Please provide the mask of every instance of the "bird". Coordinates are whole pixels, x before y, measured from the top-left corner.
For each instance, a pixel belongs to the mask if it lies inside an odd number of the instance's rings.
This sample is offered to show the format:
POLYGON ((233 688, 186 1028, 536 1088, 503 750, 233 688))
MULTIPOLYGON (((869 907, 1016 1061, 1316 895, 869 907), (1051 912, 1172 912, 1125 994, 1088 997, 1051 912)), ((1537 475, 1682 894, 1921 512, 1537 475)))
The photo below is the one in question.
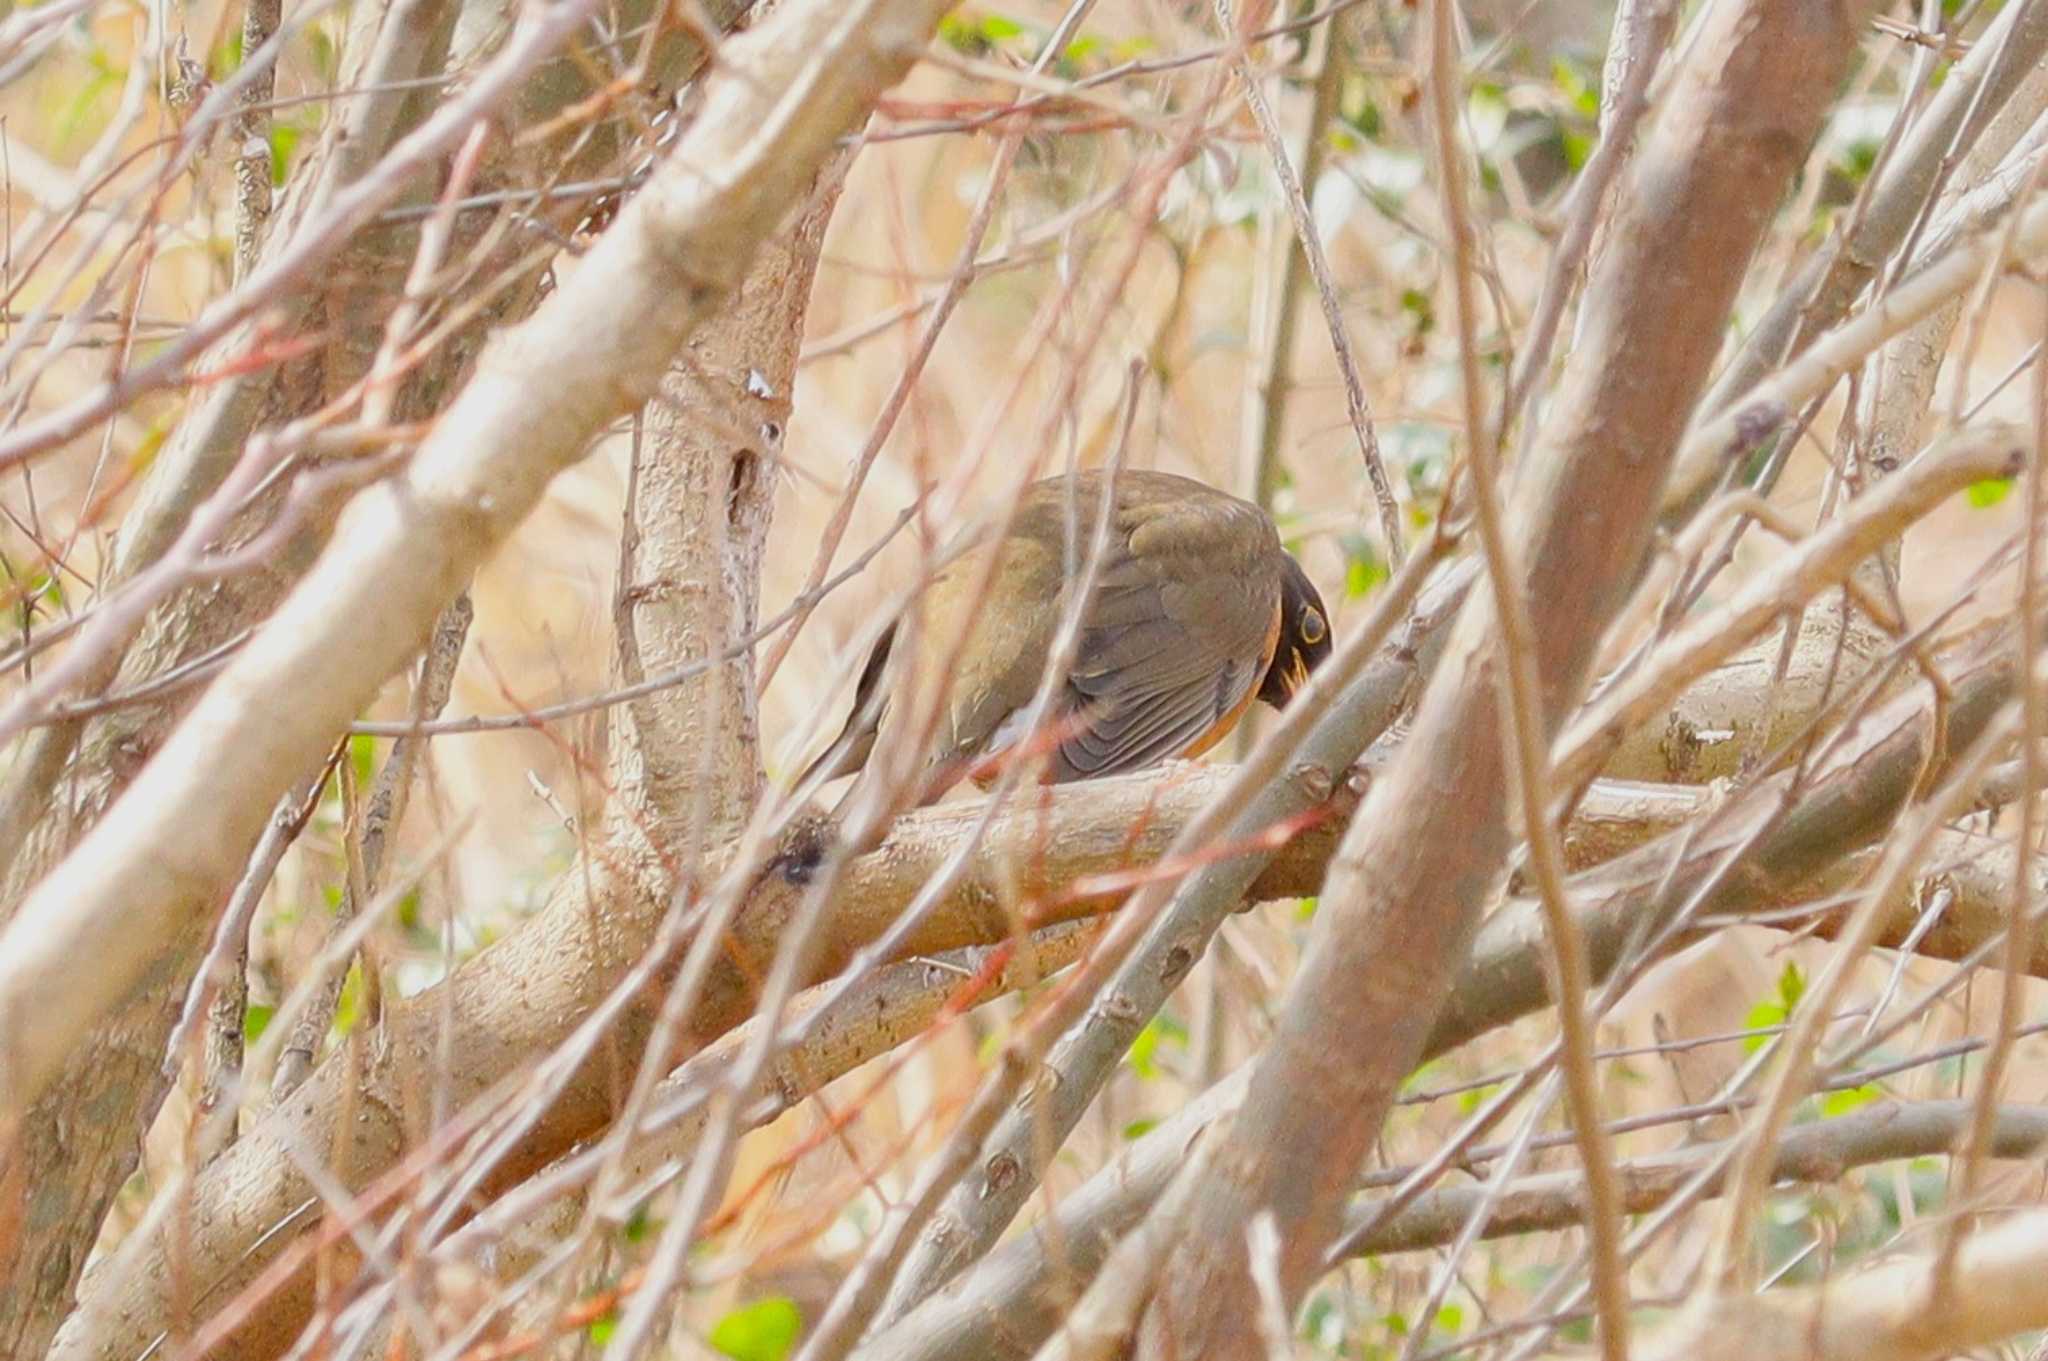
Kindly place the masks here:
POLYGON ((884 733, 928 710, 932 688, 945 685, 935 732, 911 801, 927 805, 965 778, 986 789, 1007 758, 1026 752, 1045 756, 1042 780, 1058 784, 1128 772, 1207 751, 1231 731, 1255 699, 1280 709, 1331 653, 1330 624, 1321 596, 1261 507, 1190 478, 1161 471, 1087 471, 1043 479, 1024 487, 1006 537, 974 546, 942 567, 922 597, 914 648, 898 649, 901 620, 888 626, 874 644, 856 681, 854 709, 839 737, 798 778, 802 787, 861 771, 884 733), (1067 612, 1068 567, 1085 571, 1103 503, 1104 476, 1111 476, 1110 525, 1094 589, 1087 599, 1071 664, 1059 680, 1037 741, 1026 741, 1025 723, 1067 612))

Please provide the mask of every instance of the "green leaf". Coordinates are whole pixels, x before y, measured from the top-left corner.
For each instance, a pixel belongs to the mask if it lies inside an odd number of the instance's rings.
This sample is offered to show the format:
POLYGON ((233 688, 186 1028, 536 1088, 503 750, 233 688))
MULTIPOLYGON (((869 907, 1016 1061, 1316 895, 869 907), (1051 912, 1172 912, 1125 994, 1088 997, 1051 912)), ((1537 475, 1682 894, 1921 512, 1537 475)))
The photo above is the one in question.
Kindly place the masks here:
POLYGON ((1414 319, 1416 334, 1428 334, 1435 327, 1435 317, 1432 299, 1425 293, 1413 288, 1403 290, 1400 301, 1401 307, 1414 319))
POLYGON ((1128 1062, 1141 1080, 1150 1080, 1158 1076, 1158 1068, 1154 1058, 1158 1043, 1158 1033, 1151 1025, 1147 1025, 1134 1040, 1126 1056, 1128 1062))
POLYGON ((1561 146, 1568 167, 1574 171, 1583 169, 1595 148, 1595 139, 1588 134, 1569 128, 1562 128, 1560 132, 1561 146))
POLYGON ((618 1321, 616 1311, 611 1311, 593 1320, 585 1327, 586 1334, 590 1341, 601 1347, 609 1342, 616 1329, 618 1321))
MULTIPOLYGON (((1806 990, 1806 979, 1796 963, 1789 960, 1777 980, 1775 996, 1755 1004, 1745 1016, 1745 1028, 1760 1030, 1784 1025, 1806 990)), ((1755 1052, 1772 1037, 1762 1035, 1751 1035, 1744 1039, 1745 1052, 1755 1052)))
POLYGON ((1186 1028, 1165 1015, 1155 1017, 1141 1031, 1133 1042, 1126 1059, 1142 1081, 1159 1077, 1160 1073, 1156 1058, 1162 1040, 1185 1050, 1188 1038, 1186 1028))
POLYGON ((737 1361, 786 1361, 801 1333, 802 1321, 797 1305, 785 1296, 768 1296, 736 1309, 724 1316, 712 1329, 708 1342, 715 1350, 737 1361))
POLYGON ((349 738, 349 757, 360 789, 366 790, 376 771, 376 738, 365 735, 356 735, 349 738))
POLYGON ((284 186, 289 175, 294 152, 302 137, 302 130, 288 122, 277 120, 271 126, 269 136, 271 167, 273 187, 280 188, 284 186))
POLYGON ((253 1044, 260 1039, 275 1013, 275 1007, 263 1004, 251 1003, 245 1007, 244 1020, 244 1039, 246 1044, 253 1044))
POLYGON ((1796 963, 1789 960, 1781 973, 1778 983, 1778 996, 1788 1014, 1796 1006, 1803 996, 1806 986, 1806 979, 1796 963))
POLYGON ((1469 1089, 1458 1096, 1459 1113, 1469 1115, 1477 1111, 1483 1102, 1500 1089, 1500 1084, 1494 1083, 1469 1089))
MULTIPOLYGON (((1774 1000, 1767 1000, 1755 1004, 1745 1015, 1744 1028, 1750 1030, 1761 1030, 1783 1025, 1788 1016, 1782 1004, 1774 1000)), ((1745 1052, 1754 1052, 1764 1046, 1772 1037, 1759 1034, 1747 1036, 1743 1042, 1745 1052)))
POLYGON ((1831 1118, 1847 1114, 1879 1099, 1884 1094, 1876 1084, 1863 1084, 1856 1087, 1825 1093, 1818 1104, 1823 1117, 1831 1118))
POLYGON ((1306 922, 1312 920, 1318 908, 1319 900, 1315 895, 1298 898, 1294 914, 1296 922, 1306 922))
POLYGON ((1155 1119, 1146 1118, 1132 1121, 1125 1125, 1120 1132, 1121 1138, 1127 1141, 1135 1141, 1156 1128, 1159 1122, 1155 1119))
POLYGON ((1981 480, 1972 484, 1966 490, 1967 501, 1972 508, 1983 509, 1995 506, 2004 500, 2012 490, 2014 479, 2006 477, 1981 480))
POLYGON ((967 55, 978 55, 984 45, 977 22, 954 12, 946 15, 939 21, 938 35, 940 40, 953 49, 967 55))
POLYGON ((1834 162, 1834 168, 1852 185, 1861 184, 1873 169, 1882 143, 1876 139, 1863 139, 1859 138, 1846 146, 1834 162))
POLYGON ((1375 558, 1353 557, 1347 565, 1346 582, 1346 595, 1351 598, 1363 597, 1389 578, 1388 566, 1375 558))
POLYGON ((1591 73, 1562 58, 1555 58, 1552 63, 1552 76, 1554 85, 1566 98, 1576 112, 1588 118, 1598 118, 1600 86, 1591 73))
POLYGON ((338 998, 331 1032, 337 1036, 347 1036, 361 1018, 364 987, 362 965, 360 959, 351 964, 338 998))

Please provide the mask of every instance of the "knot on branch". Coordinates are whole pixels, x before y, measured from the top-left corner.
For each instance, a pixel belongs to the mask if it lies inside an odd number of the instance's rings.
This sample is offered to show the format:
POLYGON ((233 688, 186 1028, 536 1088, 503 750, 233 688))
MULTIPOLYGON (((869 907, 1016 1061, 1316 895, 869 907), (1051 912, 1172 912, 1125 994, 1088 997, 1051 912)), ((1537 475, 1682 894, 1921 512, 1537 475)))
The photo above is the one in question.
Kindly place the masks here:
POLYGON ((831 815, 813 807, 796 816, 785 830, 777 849, 767 862, 766 873, 770 876, 779 876, 787 883, 797 886, 808 885, 835 842, 835 825, 831 815))
POLYGON ((1782 402, 1774 400, 1763 400, 1748 405, 1737 414, 1734 421, 1734 433, 1725 455, 1728 462, 1732 463, 1745 457, 1758 447, 1782 425, 1788 416, 1782 402))

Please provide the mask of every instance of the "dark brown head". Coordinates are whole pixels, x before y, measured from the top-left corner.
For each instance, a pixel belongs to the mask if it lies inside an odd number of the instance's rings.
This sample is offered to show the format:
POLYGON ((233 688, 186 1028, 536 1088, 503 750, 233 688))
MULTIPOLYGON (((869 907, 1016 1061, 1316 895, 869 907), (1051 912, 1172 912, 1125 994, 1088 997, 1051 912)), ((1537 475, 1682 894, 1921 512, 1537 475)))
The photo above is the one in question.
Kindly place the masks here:
POLYGON ((1331 655, 1332 647, 1328 617, 1318 591, 1298 563, 1290 556, 1285 556, 1281 590, 1281 625, 1273 657, 1258 693, 1259 700, 1281 709, 1296 691, 1306 684, 1309 675, 1331 655))

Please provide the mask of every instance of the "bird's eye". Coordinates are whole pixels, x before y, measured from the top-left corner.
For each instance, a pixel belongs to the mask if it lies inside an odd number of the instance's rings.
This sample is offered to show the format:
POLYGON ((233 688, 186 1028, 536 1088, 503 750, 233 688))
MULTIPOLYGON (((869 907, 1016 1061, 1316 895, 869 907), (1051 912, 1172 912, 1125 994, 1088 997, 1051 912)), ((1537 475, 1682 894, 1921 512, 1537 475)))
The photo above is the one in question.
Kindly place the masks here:
POLYGON ((1310 646, 1322 642, 1326 632, 1326 623, 1321 613, 1312 607, 1304 609, 1299 619, 1298 630, 1301 639, 1310 646))

